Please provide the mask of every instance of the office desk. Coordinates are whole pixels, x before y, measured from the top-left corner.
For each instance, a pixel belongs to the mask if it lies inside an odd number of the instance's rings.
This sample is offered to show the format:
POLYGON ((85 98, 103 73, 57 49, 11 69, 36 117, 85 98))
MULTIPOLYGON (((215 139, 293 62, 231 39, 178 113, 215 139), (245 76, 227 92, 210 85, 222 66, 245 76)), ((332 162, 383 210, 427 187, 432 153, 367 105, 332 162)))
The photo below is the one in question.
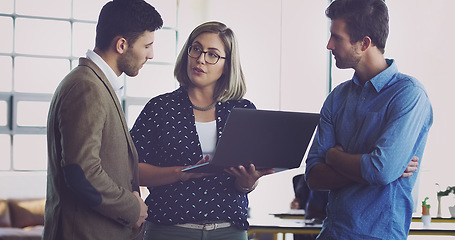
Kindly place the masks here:
POLYGON ((322 226, 321 224, 317 225, 311 225, 305 224, 305 219, 287 219, 275 218, 271 217, 273 218, 248 219, 250 226, 248 230, 248 237, 255 237, 252 239, 259 240, 262 233, 263 234, 273 234, 274 240, 278 240, 278 234, 280 233, 284 234, 288 233, 301 234, 319 234, 322 226))
MULTIPOLYGON (((455 223, 455 218, 439 217, 432 217, 432 218, 431 222, 435 222, 450 223, 455 223)), ((412 220, 414 222, 422 222, 421 217, 413 217, 412 220)))
POLYGON ((431 235, 435 236, 436 235, 455 236, 455 223, 453 222, 432 222, 429 227, 424 227, 422 222, 411 222, 411 225, 409 235, 431 235))
MULTIPOLYGON (((291 219, 269 218, 263 218, 261 219, 249 219, 250 227, 248 231, 248 236, 255 236, 254 240, 255 239, 260 239, 260 234, 266 233, 274 235, 274 239, 278 239, 278 234, 280 233, 284 234, 288 233, 299 234, 318 234, 322 228, 322 224, 316 224, 312 225, 306 224, 306 220, 302 219, 291 219)), ((412 222, 411 225, 409 235, 436 235, 455 236, 455 223, 451 222, 432 222, 428 228, 424 227, 422 222, 412 222)))

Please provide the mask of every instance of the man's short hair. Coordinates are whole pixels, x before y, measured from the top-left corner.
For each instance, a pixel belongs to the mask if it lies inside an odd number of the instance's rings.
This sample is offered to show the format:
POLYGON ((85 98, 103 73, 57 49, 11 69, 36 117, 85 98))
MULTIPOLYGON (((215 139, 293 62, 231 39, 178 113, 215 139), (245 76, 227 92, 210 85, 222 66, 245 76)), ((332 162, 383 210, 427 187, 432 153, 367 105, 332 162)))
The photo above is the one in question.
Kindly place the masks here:
POLYGON ((163 21, 160 15, 155 9, 155 8, 143 0, 114 0, 105 4, 101 10, 96 29, 96 38, 95 47, 101 50, 107 50, 114 38, 120 36, 126 39, 130 44, 134 44, 138 37, 142 35, 147 30, 152 32, 161 28, 163 24, 163 21))
POLYGON ((389 20, 388 9, 383 0, 334 0, 326 10, 326 16, 332 20, 341 19, 346 22, 347 30, 352 43, 362 40, 366 36, 368 36, 380 51, 384 53, 386 43, 389 32, 389 20))

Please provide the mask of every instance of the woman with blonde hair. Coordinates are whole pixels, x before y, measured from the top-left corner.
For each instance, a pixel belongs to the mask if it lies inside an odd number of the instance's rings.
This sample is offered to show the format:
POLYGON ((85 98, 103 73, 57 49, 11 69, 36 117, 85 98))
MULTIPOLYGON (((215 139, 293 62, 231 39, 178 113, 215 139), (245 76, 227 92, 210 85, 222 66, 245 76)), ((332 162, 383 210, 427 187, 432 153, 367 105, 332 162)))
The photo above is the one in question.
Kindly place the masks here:
POLYGON ((240 63, 237 41, 232 30, 221 22, 207 22, 196 27, 189 36, 177 59, 174 74, 180 85, 177 90, 152 98, 146 105, 139 116, 131 132, 132 137, 139 154, 139 173, 141 185, 147 186, 150 192, 146 200, 149 209, 144 239, 150 240, 169 239, 203 239, 218 240, 247 239, 246 231, 248 227, 247 217, 248 201, 247 194, 254 189, 259 178, 273 172, 273 170, 256 170, 254 165, 227 168, 223 173, 212 174, 188 173, 180 171, 189 166, 206 162, 213 151, 221 134, 229 113, 234 108, 255 108, 254 104, 243 98, 246 88, 244 77, 240 63))

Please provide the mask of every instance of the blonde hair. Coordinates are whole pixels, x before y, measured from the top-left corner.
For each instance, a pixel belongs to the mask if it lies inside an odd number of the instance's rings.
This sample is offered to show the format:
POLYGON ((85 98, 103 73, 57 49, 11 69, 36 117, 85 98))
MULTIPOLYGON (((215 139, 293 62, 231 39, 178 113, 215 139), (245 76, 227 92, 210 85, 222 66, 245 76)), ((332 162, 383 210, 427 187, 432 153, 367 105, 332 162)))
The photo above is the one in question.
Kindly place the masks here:
POLYGON ((177 58, 174 70, 174 75, 175 77, 182 87, 187 88, 191 83, 187 73, 188 56, 187 51, 197 36, 203 33, 217 33, 225 46, 226 60, 222 76, 218 79, 215 87, 214 96, 214 101, 241 100, 246 92, 246 86, 244 76, 240 62, 238 44, 234 32, 223 23, 213 21, 211 22, 207 22, 200 25, 193 30, 186 41, 177 58))

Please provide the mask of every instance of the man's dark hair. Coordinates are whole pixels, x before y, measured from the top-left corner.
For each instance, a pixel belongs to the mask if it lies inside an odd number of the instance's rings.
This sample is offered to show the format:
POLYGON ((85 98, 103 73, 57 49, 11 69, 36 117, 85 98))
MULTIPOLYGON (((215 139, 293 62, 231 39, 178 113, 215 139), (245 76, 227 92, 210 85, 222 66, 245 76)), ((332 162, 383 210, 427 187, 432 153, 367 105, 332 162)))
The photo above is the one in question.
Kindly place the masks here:
POLYGON ((332 20, 341 19, 346 22, 347 30, 352 43, 362 40, 367 35, 383 54, 389 32, 389 22, 388 9, 383 0, 334 0, 326 10, 326 16, 332 20))
POLYGON ((130 44, 134 44, 138 37, 142 35, 147 30, 152 32, 161 28, 163 24, 163 21, 160 15, 153 6, 142 0, 114 0, 105 4, 101 10, 96 29, 96 38, 95 47, 103 51, 108 49, 113 39, 118 36, 125 38, 130 44))

